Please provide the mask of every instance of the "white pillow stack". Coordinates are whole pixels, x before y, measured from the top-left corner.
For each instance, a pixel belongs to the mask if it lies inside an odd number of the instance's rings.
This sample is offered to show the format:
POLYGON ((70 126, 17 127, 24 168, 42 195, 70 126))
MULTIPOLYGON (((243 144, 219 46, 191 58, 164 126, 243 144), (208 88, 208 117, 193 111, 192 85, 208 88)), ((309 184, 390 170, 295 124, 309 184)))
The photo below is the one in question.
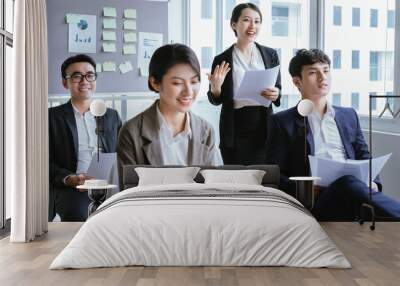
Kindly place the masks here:
POLYGON ((134 169, 138 175, 139 179, 139 186, 157 185, 174 184, 178 184, 195 183, 194 179, 201 168, 197 167, 193 167, 171 168, 154 168, 138 167, 134 169))
POLYGON ((262 180, 266 172, 261 170, 221 170, 207 169, 200 172, 204 178, 206 183, 234 183, 238 184, 257 185, 262 185, 262 180))

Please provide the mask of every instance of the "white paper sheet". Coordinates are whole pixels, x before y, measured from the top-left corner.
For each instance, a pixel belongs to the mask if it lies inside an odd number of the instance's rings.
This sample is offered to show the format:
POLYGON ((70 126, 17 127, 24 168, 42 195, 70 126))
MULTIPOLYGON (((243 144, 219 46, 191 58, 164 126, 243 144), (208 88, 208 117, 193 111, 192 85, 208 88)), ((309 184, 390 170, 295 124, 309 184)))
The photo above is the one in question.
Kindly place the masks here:
POLYGON ((134 20, 124 20, 124 30, 136 30, 136 21, 134 20))
POLYGON ((124 36, 124 42, 128 43, 132 42, 136 42, 137 40, 137 36, 136 32, 127 32, 129 33, 125 33, 124 36))
POLYGON ((139 70, 139 74, 141 77, 145 77, 149 76, 149 73, 148 68, 142 67, 140 67, 139 70))
POLYGON ((136 19, 137 16, 136 9, 124 9, 124 18, 135 19, 136 19))
POLYGON ((103 28, 106 29, 116 29, 116 19, 112 18, 106 18, 104 19, 103 20, 103 28))
POLYGON ((247 99, 255 102, 267 107, 271 104, 271 101, 267 99, 260 95, 262 90, 268 88, 275 86, 279 71, 280 65, 272 68, 264 70, 258 70, 246 71, 234 99, 247 99))
POLYGON ((68 19, 67 20, 74 22, 69 24, 69 28, 68 51, 71 53, 96 53, 96 16, 90 15, 75 15, 68 19))
POLYGON ((99 161, 97 161, 97 154, 94 154, 91 161, 88 169, 87 174, 96 178, 97 179, 108 180, 106 181, 110 184, 116 184, 115 180, 115 176, 114 171, 115 173, 117 168, 113 165, 116 165, 116 153, 100 153, 99 156, 99 161))
POLYGON ((123 47, 123 54, 136 54, 136 49, 135 45, 129 44, 125 44, 123 47))
POLYGON ((119 67, 120 70, 122 74, 124 74, 128 72, 133 70, 133 69, 132 65, 130 61, 126 61, 126 62, 120 64, 119 67))
POLYGON ((70 14, 66 14, 66 23, 70 24, 74 24, 79 23, 81 16, 80 14, 72 14, 68 13, 70 14))
POLYGON ((96 63, 96 73, 98 73, 102 72, 102 64, 100 63, 96 63))
POLYGON ((115 42, 103 42, 103 51, 106 52, 116 52, 116 46, 115 42))
MULTIPOLYGON (((355 160, 337 161, 329 159, 316 157, 314 156, 309 156, 310 167, 312 176, 322 177, 320 181, 316 181, 316 185, 326 187, 328 186, 337 179, 345 175, 352 175, 358 178, 369 186, 369 160, 355 160)), ((372 159, 372 178, 375 178, 380 172, 392 154, 392 153, 386 155, 372 159)))
POLYGON ((139 32, 138 51, 138 66, 141 76, 148 76, 148 68, 151 57, 155 50, 160 47, 163 43, 163 34, 159 33, 151 33, 139 32))
POLYGON ((111 61, 108 61, 103 63, 103 71, 106 72, 114 72, 116 70, 116 66, 115 62, 111 61))
POLYGON ((104 7, 103 10, 103 16, 108 17, 116 17, 116 8, 112 7, 104 7))
POLYGON ((102 36, 103 36, 103 40, 106 41, 116 41, 116 32, 114 31, 103 31, 102 36))

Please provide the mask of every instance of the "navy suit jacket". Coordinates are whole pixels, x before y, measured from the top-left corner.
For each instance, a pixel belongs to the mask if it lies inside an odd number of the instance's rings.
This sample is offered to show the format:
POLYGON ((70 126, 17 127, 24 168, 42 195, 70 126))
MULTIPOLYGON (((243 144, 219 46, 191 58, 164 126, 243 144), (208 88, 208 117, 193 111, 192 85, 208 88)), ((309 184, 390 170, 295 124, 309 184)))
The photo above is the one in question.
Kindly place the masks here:
MULTIPOLYGON (((67 176, 76 172, 78 151, 78 136, 75 118, 71 101, 56 107, 49 108, 49 167, 50 189, 67 188, 63 183, 63 179, 67 176)), ((121 121, 117 111, 107 108, 105 115, 101 117, 99 122, 104 130, 104 135, 100 137, 102 147, 105 153, 116 152, 117 140, 119 130, 121 126, 121 121)))
MULTIPOLYGON (((310 175, 308 155, 314 155, 315 148, 312 133, 307 118, 305 119, 298 113, 297 106, 287 110, 271 115, 269 122, 267 150, 267 157, 268 163, 278 164, 281 171, 281 177, 280 188, 285 191, 293 195, 295 192, 295 184, 287 178, 294 176, 306 176, 310 175), (304 134, 305 122, 307 130, 306 143, 307 159, 304 155, 305 143, 304 134)), ((335 119, 345 151, 347 159, 360 160, 370 158, 369 150, 362 133, 358 117, 354 109, 342 107, 333 106, 335 113, 335 119)), ((380 190, 383 189, 378 178, 374 179, 380 190)))
MULTIPOLYGON (((232 56, 234 45, 232 46, 214 58, 212 65, 212 71, 214 71, 215 67, 224 61, 228 63, 231 69, 226 76, 221 88, 221 93, 219 97, 214 97, 211 91, 211 87, 209 87, 208 96, 209 101, 214 105, 218 105, 222 104, 219 126, 220 134, 220 147, 234 147, 234 115, 233 92, 233 78, 232 74, 233 64, 233 56, 232 56)), ((260 52, 266 69, 274 67, 279 65, 279 59, 276 50, 255 43, 260 52)), ((281 91, 281 76, 279 72, 275 86, 281 91)), ((273 112, 271 104, 266 110, 267 116, 273 112)), ((272 103, 276 106, 280 106, 280 93, 277 100, 272 103)))

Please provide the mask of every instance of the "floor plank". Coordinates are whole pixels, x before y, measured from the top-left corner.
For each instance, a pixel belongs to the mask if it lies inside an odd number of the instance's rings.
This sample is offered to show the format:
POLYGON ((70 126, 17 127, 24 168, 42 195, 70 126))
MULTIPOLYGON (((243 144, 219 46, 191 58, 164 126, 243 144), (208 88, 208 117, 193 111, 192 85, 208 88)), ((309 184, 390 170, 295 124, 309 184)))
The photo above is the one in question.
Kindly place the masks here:
POLYGON ((368 224, 361 226, 355 223, 344 223, 322 223, 323 227, 330 237, 344 253, 352 265, 353 269, 315 269, 280 267, 128 267, 76 270, 65 270, 49 271, 48 267, 57 254, 64 248, 81 226, 81 223, 49 223, 49 233, 30 243, 9 243, 8 238, 0 240, 0 285, 68 285, 125 285, 148 286, 178 286, 183 285, 206 286, 226 285, 233 286, 297 285, 314 286, 325 285, 390 286, 399 285, 398 276, 400 272, 400 223, 392 222, 377 223, 376 231, 370 231, 368 224))

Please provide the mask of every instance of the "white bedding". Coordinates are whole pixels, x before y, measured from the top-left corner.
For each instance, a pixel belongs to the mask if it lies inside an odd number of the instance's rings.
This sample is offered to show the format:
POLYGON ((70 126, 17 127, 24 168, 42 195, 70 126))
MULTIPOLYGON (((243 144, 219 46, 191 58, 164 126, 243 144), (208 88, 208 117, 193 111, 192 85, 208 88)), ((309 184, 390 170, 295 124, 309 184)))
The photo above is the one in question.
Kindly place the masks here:
POLYGON ((51 264, 50 269, 104 267, 135 265, 156 266, 204 266, 208 265, 221 266, 281 266, 351 268, 350 264, 313 217, 299 207, 300 202, 278 190, 261 186, 232 184, 192 184, 135 187, 117 194, 105 201, 99 208, 97 213, 89 218, 72 240, 51 264), (208 191, 203 189, 215 189, 219 192, 246 190, 263 191, 272 199, 265 199, 261 197, 209 196, 195 197, 179 195, 174 197, 146 198, 117 200, 131 196, 145 195, 151 191, 185 190, 203 193, 208 191))

